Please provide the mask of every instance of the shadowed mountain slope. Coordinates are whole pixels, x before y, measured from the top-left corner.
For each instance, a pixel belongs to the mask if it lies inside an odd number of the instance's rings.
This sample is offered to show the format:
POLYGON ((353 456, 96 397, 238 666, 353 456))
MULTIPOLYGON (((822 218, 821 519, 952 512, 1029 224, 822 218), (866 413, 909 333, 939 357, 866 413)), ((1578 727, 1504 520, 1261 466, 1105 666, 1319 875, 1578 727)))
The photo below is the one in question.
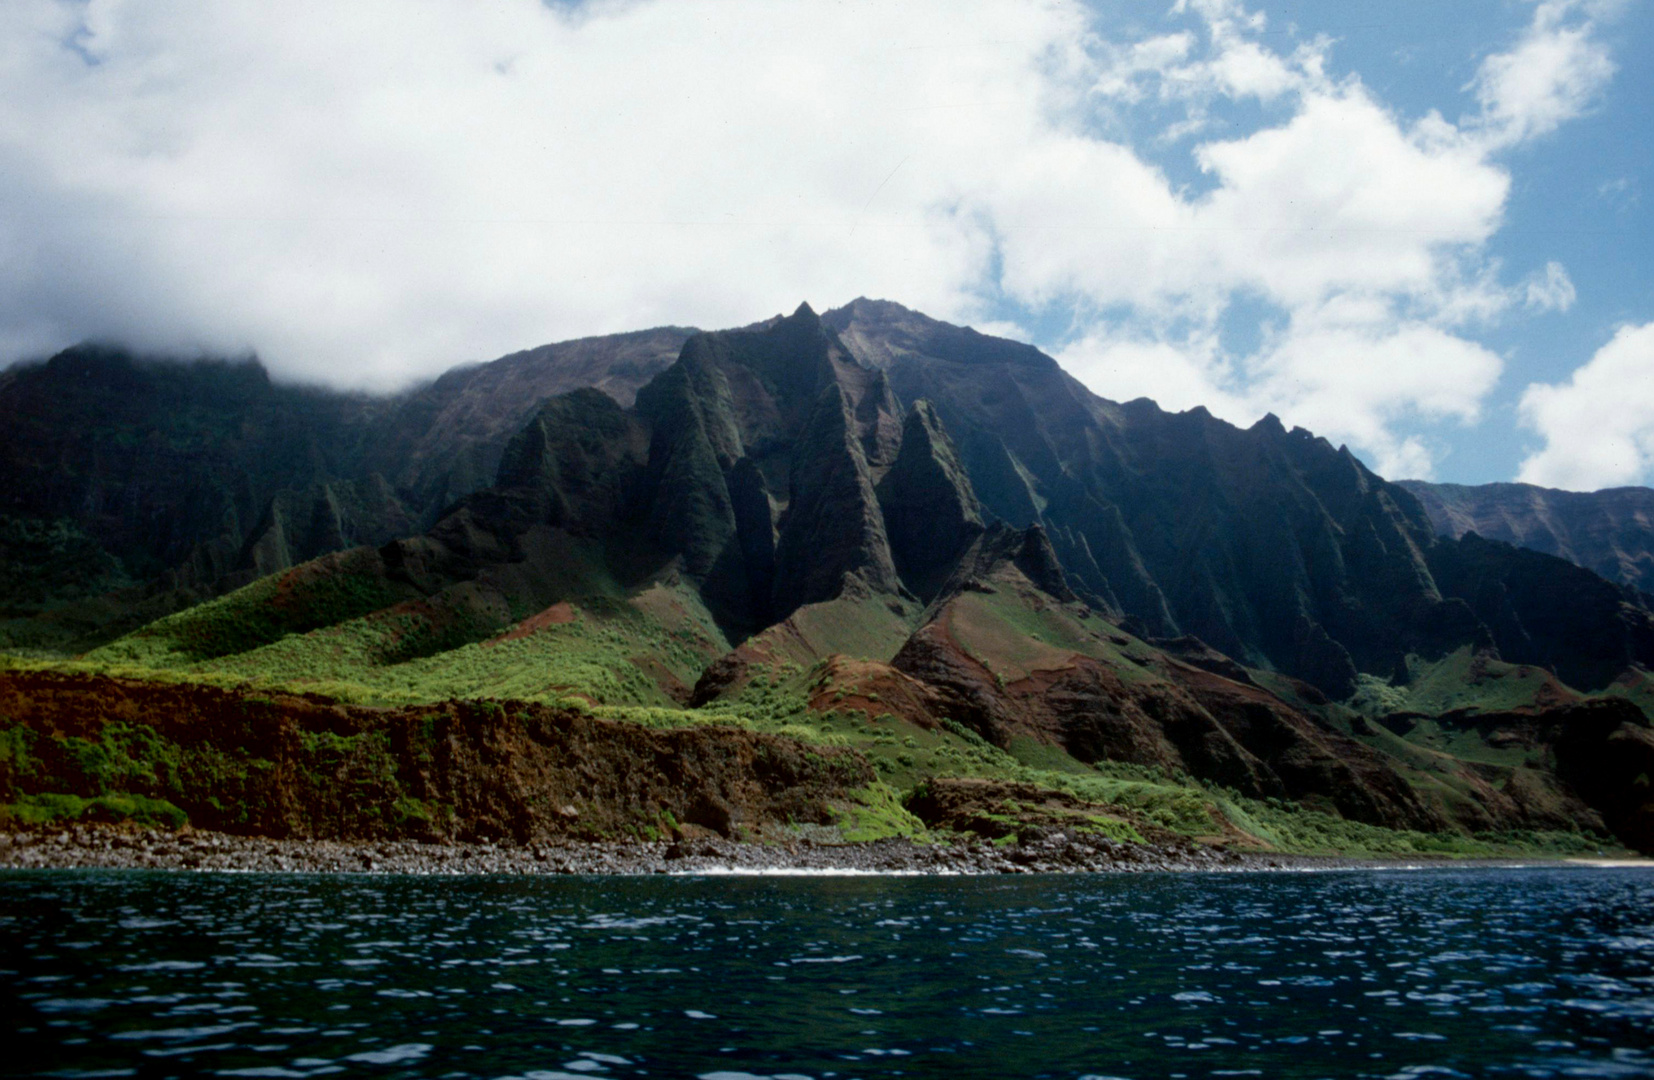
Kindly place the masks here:
POLYGON ((691 329, 661 329, 556 344, 449 372, 430 385, 388 398, 274 384, 257 362, 171 361, 139 358, 119 349, 87 345, 0 373, 0 539, 8 573, 30 582, 29 589, 6 589, 0 619, 20 619, 48 610, 52 618, 10 623, 16 641, 99 641, 102 625, 117 630, 332 551, 391 540, 428 526, 457 498, 493 483, 503 449, 545 397, 591 385, 628 404, 639 387, 672 363, 691 329))
MULTIPOLYGON (((1573 589, 1566 570, 1436 535, 1417 499, 1319 438, 1268 417, 1244 431, 1198 410, 1169 414, 1145 399, 1119 405, 1095 396, 1035 348, 939 322, 888 302, 859 300, 819 318, 807 309, 742 330, 705 334, 670 328, 548 346, 454 373, 399 399, 373 399, 272 385, 256 365, 150 365, 107 350, 83 349, 0 376, 0 406, 17 419, 0 437, 1 490, 15 577, 60 580, 60 593, 83 596, 126 581, 193 586, 189 601, 333 550, 411 535, 446 515, 459 566, 467 549, 511 551, 478 537, 524 515, 585 539, 616 581, 636 581, 676 558, 724 626, 739 638, 838 594, 847 573, 874 593, 931 598, 980 528, 995 519, 1019 528, 1039 524, 1070 589, 1157 639, 1191 635, 1246 665, 1306 679, 1337 698, 1352 693, 1359 673, 1396 677, 1410 655, 1441 657, 1466 643, 1546 665, 1596 690, 1627 664, 1650 662, 1645 602, 1582 581, 1588 613, 1555 610, 1573 589), (646 459, 623 480, 605 473, 601 517, 584 513, 604 435, 586 431, 587 448, 553 469, 560 510, 522 492, 546 478, 531 461, 550 431, 544 418, 523 428, 545 398, 581 384, 605 388, 618 409, 635 397, 625 441, 646 459), (464 501, 491 477, 499 486, 486 513, 464 501)), ((103 607, 73 614, 94 625, 103 607)))
MULTIPOLYGON (((1466 566, 1501 559, 1492 549, 1439 540, 1415 497, 1367 470, 1348 450, 1267 417, 1244 431, 1199 409, 1170 414, 1144 399, 1119 405, 1097 397, 1034 348, 941 323, 887 302, 858 300, 823 317, 852 351, 885 370, 902 401, 928 400, 951 435, 984 508, 1015 526, 1041 523, 1075 590, 1106 610, 1118 610, 1158 638, 1190 633, 1243 663, 1304 678, 1339 698, 1352 692, 1359 671, 1389 676, 1413 653, 1439 656, 1466 642, 1533 655, 1526 635, 1508 618, 1483 618, 1490 602, 1453 591, 1483 574, 1466 566), (1453 590, 1436 579, 1435 565, 1452 566, 1453 590)), ((1622 635, 1617 606, 1598 606, 1615 661, 1654 659, 1642 641, 1651 617, 1636 598, 1627 594, 1629 629, 1622 635)), ((1557 637, 1544 662, 1584 670, 1601 654, 1602 639, 1573 648, 1557 637)), ((1567 568, 1531 562, 1524 573, 1532 580, 1566 577, 1567 568)))
POLYGON ((1558 559, 1475 537, 1437 538, 1416 498, 1369 472, 1347 451, 1269 418, 1244 431, 1198 410, 1172 415, 1143 400, 1119 405, 1094 396, 1036 349, 939 323, 892 305, 861 301, 822 317, 807 307, 747 329, 689 335, 672 363, 639 386, 629 407, 591 386, 540 399, 500 449, 492 484, 456 499, 426 529, 313 560, 157 622, 97 652, 91 660, 248 678, 262 672, 379 695, 432 686, 644 708, 737 706, 785 685, 821 713, 848 695, 866 701, 871 722, 895 708, 915 731, 962 731, 998 750, 1079 769, 1107 761, 1195 780, 1244 800, 1293 800, 1345 821, 1408 831, 1636 827, 1647 815, 1632 774, 1599 788, 1574 764, 1645 744, 1636 675, 1654 659, 1654 618, 1637 594, 1558 559), (1438 753, 1396 697, 1428 676, 1447 689, 1485 681, 1556 688, 1505 705, 1530 721, 1520 757, 1478 742, 1446 706, 1426 717, 1487 760, 1438 753), (1505 668, 1543 665, 1550 682, 1505 668), (1583 699, 1613 684, 1620 700, 1583 699))
POLYGON ((929 402, 920 399, 909 412, 902 431, 901 450, 893 466, 880 482, 877 491, 896 565, 921 598, 929 599, 937 592, 973 539, 984 531, 983 511, 956 449, 929 402))
POLYGON ((594 388, 549 397, 502 451, 495 485, 462 498, 425 533, 351 553, 348 575, 392 582, 441 610, 437 620, 479 638, 572 595, 621 595, 651 581, 685 579, 720 624, 738 639, 777 622, 800 606, 835 599, 852 580, 859 590, 899 598, 904 592, 893 563, 873 485, 897 456, 902 423, 882 375, 856 364, 806 306, 794 315, 753 330, 698 335, 687 342, 678 361, 642 389, 630 410, 594 388))
POLYGON ((378 434, 362 466, 371 474, 384 475, 426 524, 459 498, 492 483, 505 447, 545 398, 582 388, 598 389, 624 407, 631 405, 639 389, 672 364, 693 328, 664 327, 643 331, 571 340, 512 354, 488 363, 453 369, 428 385, 406 394, 378 434))
POLYGON ((1649 593, 1654 593, 1654 490, 1643 487, 1621 487, 1592 492, 1570 492, 1517 483, 1497 483, 1473 486, 1405 480, 1396 483, 1418 497, 1437 532, 1456 538, 1470 532, 1566 559, 1607 579, 1649 593))
POLYGON ((392 408, 385 400, 273 384, 256 363, 142 363, 117 350, 85 346, 60 354, 45 364, 8 370, 0 386, 0 512, 15 519, 68 520, 122 563, 135 579, 175 569, 216 577, 243 564, 262 572, 281 567, 259 564, 260 540, 271 554, 280 547, 305 558, 418 526, 378 484, 356 482, 371 430, 392 408), (285 500, 280 527, 269 521, 280 496, 285 500))

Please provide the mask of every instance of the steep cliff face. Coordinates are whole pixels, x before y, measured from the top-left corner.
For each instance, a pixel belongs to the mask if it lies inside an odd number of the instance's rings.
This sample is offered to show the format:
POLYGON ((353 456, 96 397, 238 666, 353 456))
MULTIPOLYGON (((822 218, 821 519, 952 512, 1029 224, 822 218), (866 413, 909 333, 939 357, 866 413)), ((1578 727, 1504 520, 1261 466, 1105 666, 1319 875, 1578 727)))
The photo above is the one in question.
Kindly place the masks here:
MULTIPOLYGON (((589 385, 628 405, 639 387, 672 363, 691 329, 665 328, 552 345, 450 372, 432 384, 401 395, 379 398, 274 384, 257 362, 176 362, 139 358, 119 349, 81 345, 40 364, 12 368, 0 382, 0 515, 29 535, 71 531, 94 544, 114 570, 109 582, 147 590, 106 606, 111 612, 167 601, 155 592, 184 589, 179 602, 226 590, 332 551, 388 541, 426 528, 459 498, 493 483, 506 445, 547 397, 589 385)), ((76 573, 30 609, 83 596, 86 575, 76 573)))
MULTIPOLYGON (((368 428, 388 411, 385 401, 275 385, 255 363, 145 364, 118 350, 84 346, 11 374, 0 393, 0 512, 16 518, 72 521, 140 579, 199 560, 207 573, 258 559, 257 541, 275 528, 288 536, 265 547, 294 547, 307 559, 323 550, 302 550, 320 503, 368 503, 354 491, 320 491, 333 481, 355 476, 354 464, 364 452, 368 428)), ((350 543, 387 539, 410 521, 358 521, 342 506, 332 526, 350 543)))
POLYGON ((686 343, 679 361, 638 394, 637 412, 652 425, 648 528, 663 552, 681 557, 685 571, 703 581, 707 602, 727 625, 743 635, 780 620, 798 606, 833 598, 849 573, 876 590, 895 589, 897 580, 873 488, 874 477, 893 462, 900 440, 899 412, 882 375, 858 365, 806 304, 791 316, 754 329, 698 335, 686 343))
POLYGON ((1431 567, 1444 590, 1463 600, 1491 635, 1503 660, 1547 668, 1576 689, 1591 691, 1603 689, 1634 664, 1646 667, 1654 655, 1654 623, 1638 594, 1581 568, 1543 554, 1466 533, 1458 542, 1437 544, 1430 552, 1431 567))
MULTIPOLYGON (((807 307, 750 328, 688 336, 674 361, 639 387, 630 406, 590 386, 539 400, 500 447, 492 483, 452 501, 428 528, 314 559, 124 637, 93 660, 250 673, 325 668, 353 687, 430 677, 445 688, 509 663, 482 655, 506 642, 569 625, 568 640, 531 655, 568 672, 572 649, 588 660, 535 693, 630 694, 609 703, 722 705, 814 672, 860 672, 871 719, 892 707, 932 731, 962 724, 1006 751, 1027 747, 1075 763, 1112 761, 1193 777, 1250 798, 1292 799, 1352 821, 1414 830, 1611 827, 1642 837, 1648 806, 1623 768, 1599 791, 1586 774, 1618 747, 1638 761, 1649 740, 1637 704, 1614 704, 1609 727, 1550 715, 1654 659, 1654 618, 1637 594, 1555 558, 1475 537, 1437 538, 1417 500, 1322 440, 1268 418, 1244 431, 1198 410, 1172 415, 1143 400, 1120 405, 1097 398, 1036 350, 923 318, 892 305, 860 302, 821 318, 807 307), (1387 701, 1423 667, 1468 657, 1464 686, 1485 682, 1496 658, 1549 668, 1548 682, 1501 670, 1508 683, 1556 685, 1555 700, 1522 703, 1534 718, 1531 756, 1488 745, 1488 761, 1429 754, 1420 717, 1451 727, 1453 709, 1348 708, 1328 699, 1387 701), (614 617, 576 621, 575 606, 614 617)), ((251 549, 271 567, 310 548, 347 544, 369 521, 416 514, 414 495, 373 473, 271 489, 272 512, 251 549)), ((64 580, 93 583, 112 570, 70 530, 57 534, 64 580)), ((316 430, 335 431, 340 446, 396 419, 390 408, 300 432, 332 475, 316 430)), ((254 402, 284 399, 242 370, 254 402)), ((818 687, 808 707, 830 713, 838 696, 818 687)), ((337 459, 364 469, 379 447, 337 459)), ((253 456, 262 434, 235 452, 253 456)))
POLYGON ((900 453, 876 490, 897 568, 912 591, 925 601, 935 596, 968 546, 985 528, 983 512, 955 446, 929 402, 920 399, 910 408, 903 428, 900 453))
POLYGON ((649 330, 580 339, 542 346, 485 363, 456 368, 429 385, 405 394, 378 433, 363 468, 384 475, 406 500, 421 527, 430 524, 440 512, 465 495, 493 484, 503 450, 544 399, 582 388, 598 389, 623 407, 631 406, 638 390, 675 361, 683 344, 695 332, 692 328, 664 327, 649 330))
POLYGON ((19 421, 0 432, 0 510, 26 530, 77 529, 94 544, 60 566, 68 592, 99 582, 160 581, 212 593, 332 550, 429 533, 397 548, 407 568, 429 566, 427 593, 489 573, 494 607, 509 613, 580 581, 622 590, 670 570, 688 576, 724 628, 738 640, 840 594, 848 580, 868 596, 932 600, 991 523, 1040 528, 1031 560, 1045 560, 1079 598, 1156 639, 1189 635, 1245 665, 1306 679, 1337 699, 1350 695, 1360 675, 1401 676, 1411 655, 1434 659, 1466 644, 1540 664, 1595 688, 1629 664, 1654 662, 1654 619, 1638 596, 1605 591, 1545 556, 1517 557, 1475 540, 1438 539, 1419 501, 1325 441, 1268 417, 1244 431, 1198 410, 1173 415, 1144 400, 1119 405, 1095 396, 1034 348, 938 322, 890 303, 861 300, 819 318, 808 307, 744 330, 700 334, 673 328, 551 346, 456 372, 402 399, 369 399, 272 385, 256 365, 151 365, 83 348, 0 380, 0 406, 19 421), (604 387, 557 395, 539 412, 546 391, 583 383, 604 387))
MULTIPOLYGON (((927 400, 961 449, 963 464, 987 512, 1013 525, 1041 524, 1076 591, 1106 609, 1119 609, 1153 637, 1191 634, 1244 663, 1304 678, 1340 699, 1352 691, 1359 672, 1387 677, 1402 670, 1408 654, 1439 656, 1463 643, 1533 654, 1516 622, 1479 617, 1487 607, 1458 591, 1492 573, 1490 550, 1437 540, 1422 507, 1409 493, 1370 472, 1346 450, 1268 417, 1243 431, 1198 409, 1174 415, 1143 399, 1119 405, 1097 397, 1033 348, 936 322, 888 302, 858 300, 823 317, 852 351, 885 371, 903 401, 927 400), (1453 567, 1448 589, 1437 579, 1436 566, 1453 567)), ((1629 613, 1598 611, 1603 640, 1570 646, 1565 635, 1554 636, 1545 662, 1581 671, 1606 654, 1604 664, 1654 660, 1643 639, 1651 618, 1635 604, 1629 613)), ((1566 577, 1565 568, 1529 562, 1520 574, 1526 582, 1566 577)))
POLYGON ((1654 490, 1641 487, 1612 488, 1590 493, 1562 491, 1525 484, 1499 483, 1471 486, 1407 480, 1396 483, 1417 497, 1438 533, 1456 538, 1470 532, 1568 560, 1607 579, 1649 593, 1654 591, 1654 490))
MULTIPOLYGON (((644 387, 629 410, 595 388, 577 390, 546 400, 503 450, 495 484, 460 499, 425 533, 355 550, 337 572, 394 583, 424 619, 443 628, 439 643, 482 638, 560 600, 594 595, 616 597, 654 581, 683 581, 729 635, 739 641, 805 606, 833 600, 849 588, 861 595, 899 596, 902 592, 873 483, 898 455, 901 423, 883 376, 857 365, 807 307, 759 329, 699 335, 686 343, 679 360, 644 387)), ((322 577, 337 571, 319 564, 322 577)))
POLYGON ((167 800, 199 827, 262 836, 450 838, 531 841, 554 837, 594 838, 682 831, 780 838, 790 823, 830 824, 854 803, 854 792, 875 779, 869 763, 852 749, 815 747, 722 725, 663 731, 593 718, 569 709, 515 703, 509 713, 490 701, 395 709, 362 709, 296 696, 252 697, 219 688, 0 672, 0 708, 10 719, 9 737, 33 752, 26 770, 11 756, 0 760, 0 805, 39 791, 79 790, 89 797, 106 795, 113 783, 122 797, 167 800), (145 765, 126 775, 88 766, 81 746, 120 745, 135 728, 148 736, 125 748, 145 765))

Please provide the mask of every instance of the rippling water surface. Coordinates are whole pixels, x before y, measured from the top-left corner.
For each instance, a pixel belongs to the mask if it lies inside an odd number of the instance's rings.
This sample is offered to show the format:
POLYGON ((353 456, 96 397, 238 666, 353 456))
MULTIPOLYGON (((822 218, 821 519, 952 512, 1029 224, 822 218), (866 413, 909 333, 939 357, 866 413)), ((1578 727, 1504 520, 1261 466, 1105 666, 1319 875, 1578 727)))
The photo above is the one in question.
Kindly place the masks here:
POLYGON ((976 1077, 1654 1076, 1654 873, 1641 870, 1479 870, 1021 878, 542 878, 301 877, 74 872, 0 874, 0 1031, 0 1072, 67 1075, 379 1076, 808 1078, 892 1076, 976 1077))

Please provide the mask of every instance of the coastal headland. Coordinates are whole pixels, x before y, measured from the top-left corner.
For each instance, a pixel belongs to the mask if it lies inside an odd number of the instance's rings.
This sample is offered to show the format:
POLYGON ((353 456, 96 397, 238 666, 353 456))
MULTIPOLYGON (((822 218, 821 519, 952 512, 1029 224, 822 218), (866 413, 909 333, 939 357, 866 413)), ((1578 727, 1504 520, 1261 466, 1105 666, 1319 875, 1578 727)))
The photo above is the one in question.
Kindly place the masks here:
MULTIPOLYGON (((538 850, 583 867, 717 858, 886 868, 1187 866, 1279 857, 1559 859, 1654 852, 1654 600, 1587 544, 1569 559, 1436 526, 1418 495, 1371 472, 1349 450, 1267 416, 1245 430, 1208 414, 1098 398, 1037 349, 865 298, 821 315, 808 306, 735 331, 664 329, 564 343, 461 369, 400 396, 362 398, 277 386, 256 363, 168 363, 87 345, 5 374, 0 409, 19 420, 0 435, 0 822, 25 850, 182 864, 228 845, 259 864, 355 865, 401 850, 539 864, 538 850), (96 825, 175 831, 134 850, 120 833, 36 843, 96 825), (303 845, 345 845, 311 863, 303 845)), ((1636 538, 1618 529, 1614 549, 1635 564, 1636 538)))

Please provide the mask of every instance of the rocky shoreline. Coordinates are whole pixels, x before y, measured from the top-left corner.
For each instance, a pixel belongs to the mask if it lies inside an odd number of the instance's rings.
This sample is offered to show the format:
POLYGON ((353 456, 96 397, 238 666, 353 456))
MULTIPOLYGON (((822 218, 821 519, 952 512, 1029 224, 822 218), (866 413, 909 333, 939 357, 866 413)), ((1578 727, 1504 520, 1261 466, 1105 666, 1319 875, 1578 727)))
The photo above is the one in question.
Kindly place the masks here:
POLYGON ((846 844, 801 838, 789 843, 749 844, 708 837, 657 842, 563 841, 518 845, 511 843, 317 840, 246 837, 188 829, 177 832, 84 824, 56 830, 0 833, 0 869, 107 869, 301 873, 440 874, 452 875, 649 874, 831 872, 901 874, 994 874, 1325 869, 1395 866, 1396 862, 1331 857, 1244 853, 1193 844, 1141 845, 1053 829, 1002 846, 974 839, 928 844, 896 839, 846 844))

